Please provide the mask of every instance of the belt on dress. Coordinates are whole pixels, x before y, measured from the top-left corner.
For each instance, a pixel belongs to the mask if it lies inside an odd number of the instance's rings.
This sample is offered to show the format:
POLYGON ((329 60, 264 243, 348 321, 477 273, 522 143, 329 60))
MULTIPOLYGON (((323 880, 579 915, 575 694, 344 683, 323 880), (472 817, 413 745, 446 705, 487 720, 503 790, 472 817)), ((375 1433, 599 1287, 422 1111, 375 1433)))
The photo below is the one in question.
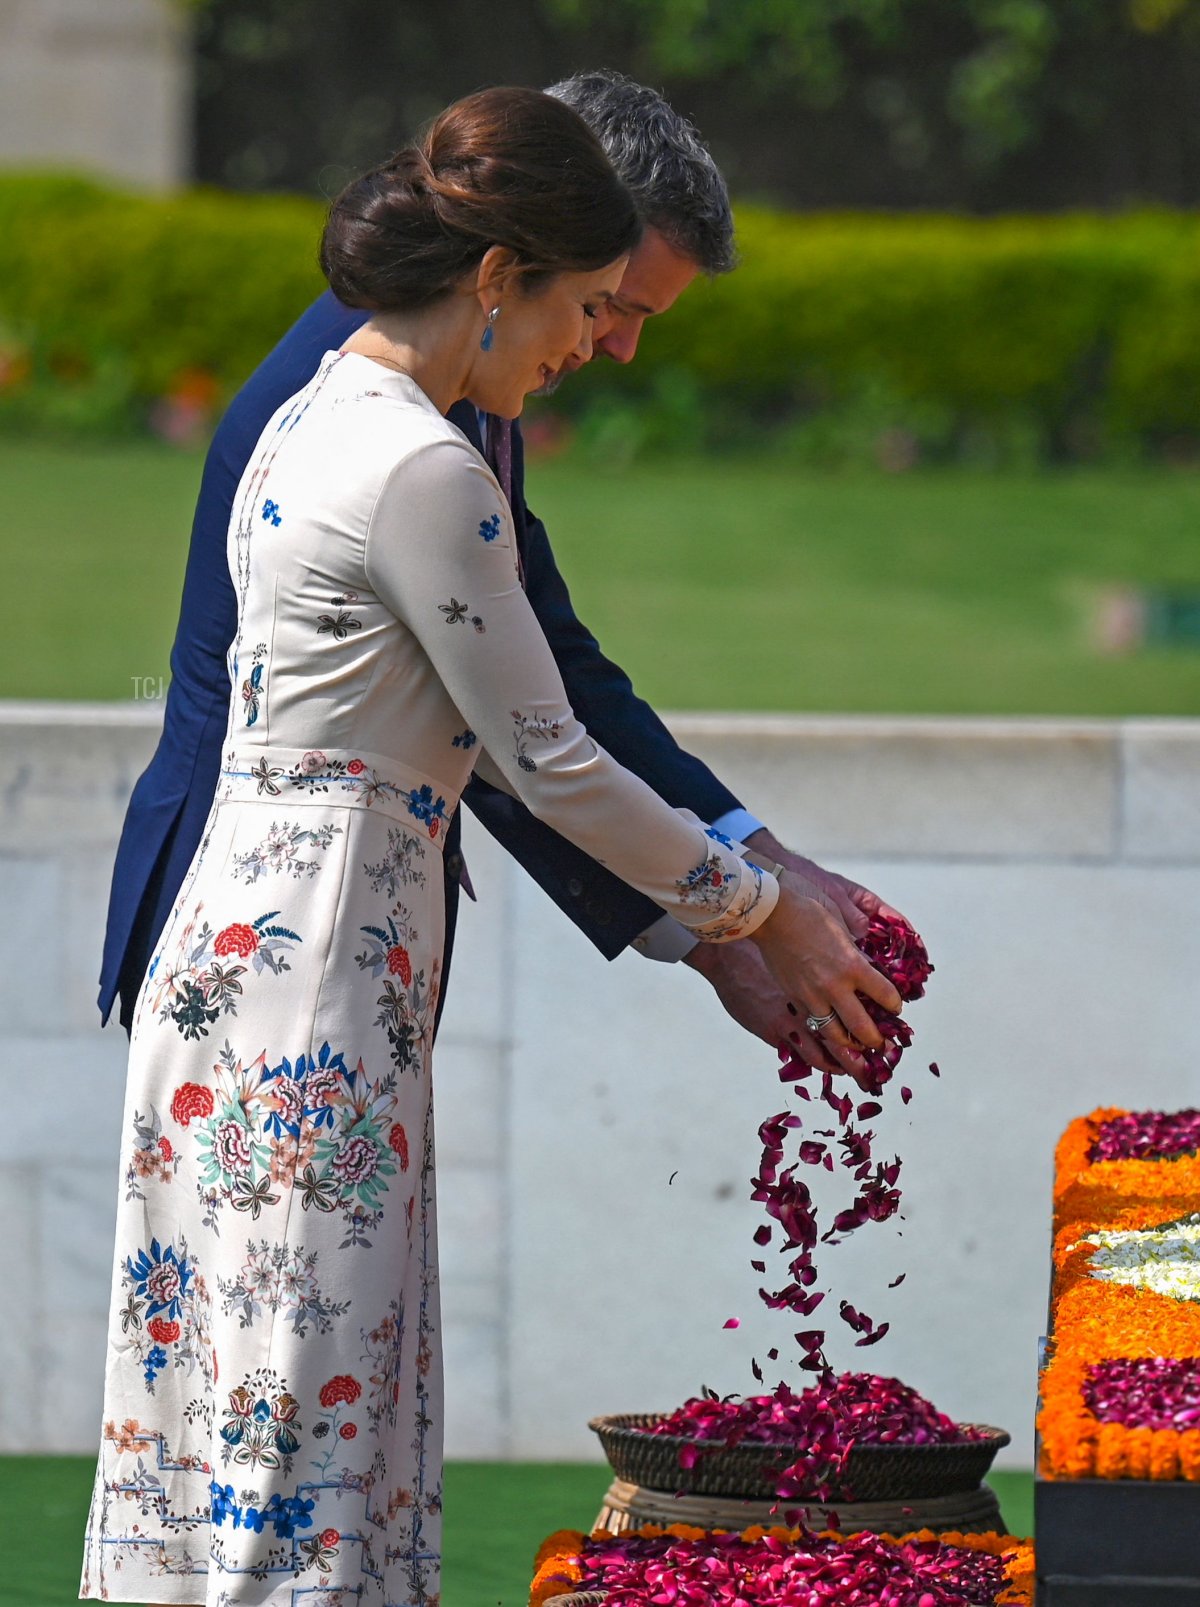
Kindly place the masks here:
POLYGON ((310 805, 357 807, 402 820, 440 848, 460 797, 455 786, 403 765, 389 756, 354 750, 288 749, 271 747, 228 751, 218 781, 217 801, 259 801, 286 807, 310 805))

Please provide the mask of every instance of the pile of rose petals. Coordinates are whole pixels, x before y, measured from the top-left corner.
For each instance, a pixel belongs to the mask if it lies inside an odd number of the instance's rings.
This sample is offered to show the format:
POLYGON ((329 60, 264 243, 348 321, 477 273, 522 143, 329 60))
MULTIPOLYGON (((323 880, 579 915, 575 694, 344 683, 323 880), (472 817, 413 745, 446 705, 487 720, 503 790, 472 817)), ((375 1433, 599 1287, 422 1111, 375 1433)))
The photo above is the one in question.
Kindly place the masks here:
POLYGON ((1084 1386, 1084 1400, 1089 1410, 1103 1423, 1119 1423, 1129 1428, 1188 1430, 1200 1427, 1200 1358, 1141 1357, 1108 1359, 1090 1366, 1084 1386))
POLYGON ((782 1382, 773 1393, 742 1398, 705 1396, 693 1399, 647 1428, 646 1433, 721 1442, 806 1445, 814 1426, 828 1417, 833 1423, 838 1446, 860 1443, 917 1445, 956 1442, 971 1436, 914 1389, 895 1377, 849 1372, 836 1376, 829 1374, 798 1394, 782 1382))
MULTIPOLYGON (((763 1204, 770 1220, 755 1232, 755 1244, 762 1250, 774 1242, 777 1226, 783 1237, 777 1248, 787 1259, 787 1281, 779 1288, 760 1287, 760 1297, 770 1310, 785 1310, 800 1318, 809 1317, 824 1300, 824 1292, 812 1287, 817 1278, 815 1255, 817 1243, 836 1243, 869 1221, 885 1222, 900 1210, 899 1156, 885 1162, 873 1159, 874 1131, 851 1122, 866 1123, 883 1111, 878 1099, 913 1035, 903 1019, 864 997, 863 1002, 886 1042, 880 1051, 863 1050, 865 1099, 836 1090, 831 1073, 822 1073, 819 1098, 833 1111, 837 1126, 804 1132, 804 1119, 794 1111, 783 1111, 761 1124, 762 1162, 752 1185, 752 1199, 763 1204), (815 1204, 809 1187, 796 1173, 804 1166, 849 1170, 858 1188, 849 1205, 837 1213, 825 1233, 819 1232, 815 1204), (787 1164, 786 1149, 794 1142, 796 1158, 787 1164)), ((932 968, 922 939, 906 921, 876 916, 857 945, 870 963, 890 980, 906 1002, 921 997, 932 968)), ((856 1346, 874 1345, 889 1329, 843 1299, 838 1316, 858 1335, 856 1346)), ((781 1080, 794 1085, 798 1098, 811 1102, 810 1091, 802 1086, 814 1070, 787 1044, 781 1046, 781 1080)), ((804 1369, 822 1374, 828 1372, 823 1329, 798 1331, 804 1369)), ((750 1265, 761 1275, 766 1273, 766 1262, 755 1258, 750 1265)), ((901 1088, 901 1099, 908 1104, 912 1090, 901 1088)))
POLYGON ((690 1400, 643 1431, 652 1435, 681 1437, 691 1442, 679 1450, 680 1467, 690 1469, 709 1451, 741 1444, 785 1445, 796 1450, 796 1459, 776 1478, 776 1491, 783 1500, 853 1500, 853 1491, 843 1478, 851 1451, 858 1445, 926 1445, 956 1443, 981 1438, 980 1430, 958 1425, 900 1379, 850 1371, 839 1376, 828 1373, 798 1395, 782 1381, 771 1395, 720 1399, 710 1394, 690 1400))
POLYGON ((849 1537, 807 1535, 790 1541, 767 1533, 757 1540, 733 1535, 709 1535, 702 1541, 624 1536, 588 1541, 583 1552, 585 1576, 578 1590, 605 1590, 607 1607, 659 1604, 740 1607, 992 1607, 1008 1586, 1004 1558, 928 1539, 896 1541, 864 1533, 849 1537))
POLYGON ((1164 1160, 1197 1153, 1200 1149, 1200 1110, 1193 1108, 1171 1113, 1156 1111, 1128 1112, 1103 1123, 1090 1149, 1088 1158, 1092 1161, 1119 1160, 1164 1160))

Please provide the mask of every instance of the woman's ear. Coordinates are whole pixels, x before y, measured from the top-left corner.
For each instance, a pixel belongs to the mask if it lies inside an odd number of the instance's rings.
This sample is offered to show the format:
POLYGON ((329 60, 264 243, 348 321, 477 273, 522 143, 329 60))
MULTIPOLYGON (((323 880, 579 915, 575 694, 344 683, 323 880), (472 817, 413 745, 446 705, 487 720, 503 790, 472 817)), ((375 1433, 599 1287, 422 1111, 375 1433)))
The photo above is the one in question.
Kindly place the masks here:
POLYGON ((517 255, 511 248, 495 245, 488 248, 478 265, 475 282, 475 291, 486 315, 501 299, 519 270, 517 255))

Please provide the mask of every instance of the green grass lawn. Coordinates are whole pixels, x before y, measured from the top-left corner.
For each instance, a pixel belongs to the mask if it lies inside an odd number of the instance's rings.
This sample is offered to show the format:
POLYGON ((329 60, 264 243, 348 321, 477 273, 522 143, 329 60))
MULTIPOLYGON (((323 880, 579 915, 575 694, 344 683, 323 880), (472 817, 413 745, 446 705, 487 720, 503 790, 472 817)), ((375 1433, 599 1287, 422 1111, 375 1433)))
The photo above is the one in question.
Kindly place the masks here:
MULTIPOLYGON (((649 699, 664 707, 878 712, 1200 714, 1200 650, 1158 649, 1105 658, 1091 642, 1090 620, 1105 587, 1140 585, 1200 590, 1200 475, 1161 470, 999 474, 959 470, 900 475, 822 475, 774 461, 716 460, 641 465, 611 474, 570 458, 530 466, 529 499, 547 524, 580 613, 649 699)), ((10 599, 0 696, 123 699, 133 696, 134 679, 166 674, 200 457, 149 444, 70 448, 0 440, 0 551, 10 599)))
MULTIPOLYGON (((591 1527, 608 1482, 607 1470, 593 1465, 452 1463, 446 1468, 445 1563, 441 1607, 525 1607, 534 1551, 546 1535, 562 1527, 591 1527)), ((4 1561, 0 1576, 0 1602, 7 1607, 66 1607, 77 1599, 82 1537, 94 1467, 93 1458, 0 1458, 0 1501, 4 1514, 4 1561)), ((1032 1477, 1022 1473, 999 1473, 991 1478, 1011 1532, 1032 1534, 1032 1477)))

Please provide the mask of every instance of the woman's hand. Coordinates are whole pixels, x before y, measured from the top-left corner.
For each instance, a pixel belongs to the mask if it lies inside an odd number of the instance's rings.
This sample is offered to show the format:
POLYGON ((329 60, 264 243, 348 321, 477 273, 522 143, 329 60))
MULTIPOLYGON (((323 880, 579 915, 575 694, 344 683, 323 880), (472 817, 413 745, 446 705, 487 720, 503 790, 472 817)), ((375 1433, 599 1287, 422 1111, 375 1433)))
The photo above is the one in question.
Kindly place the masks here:
POLYGON ((837 906, 821 887, 786 868, 780 875, 780 896, 773 914, 750 936, 785 995, 800 1002, 810 1016, 820 1018, 833 1012, 833 1018, 819 1033, 839 1062, 851 1073, 861 1064, 854 1053, 856 1045, 881 1050, 883 1038, 857 995, 861 993, 892 1013, 899 1014, 904 1002, 890 982, 870 965, 856 947, 837 906))

